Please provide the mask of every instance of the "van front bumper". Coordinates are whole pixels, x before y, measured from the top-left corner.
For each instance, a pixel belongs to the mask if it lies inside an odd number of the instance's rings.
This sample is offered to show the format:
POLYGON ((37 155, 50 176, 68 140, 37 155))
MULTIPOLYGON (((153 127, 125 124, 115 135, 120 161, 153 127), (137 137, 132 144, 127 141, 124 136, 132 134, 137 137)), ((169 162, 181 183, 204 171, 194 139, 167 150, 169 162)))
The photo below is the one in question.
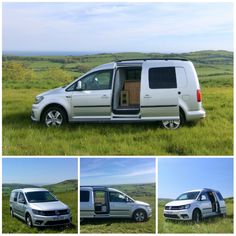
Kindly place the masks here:
POLYGON ((179 220, 191 220, 192 218, 192 213, 185 209, 183 210, 164 210, 164 216, 166 219, 179 220))
POLYGON ((42 106, 41 106, 38 104, 33 104, 32 107, 31 116, 31 120, 37 122, 41 121, 40 120, 42 110, 42 106))
POLYGON ((149 219, 152 215, 152 209, 153 208, 149 207, 147 209, 147 216, 149 219))
POLYGON ((72 220, 72 216, 69 214, 65 215, 53 216, 47 216, 35 215, 32 217, 33 225, 36 226, 53 226, 66 225, 71 224, 72 220))
POLYGON ((204 109, 202 107, 200 110, 194 111, 190 111, 186 112, 185 117, 186 115, 186 120, 189 121, 195 121, 206 117, 206 113, 204 109))

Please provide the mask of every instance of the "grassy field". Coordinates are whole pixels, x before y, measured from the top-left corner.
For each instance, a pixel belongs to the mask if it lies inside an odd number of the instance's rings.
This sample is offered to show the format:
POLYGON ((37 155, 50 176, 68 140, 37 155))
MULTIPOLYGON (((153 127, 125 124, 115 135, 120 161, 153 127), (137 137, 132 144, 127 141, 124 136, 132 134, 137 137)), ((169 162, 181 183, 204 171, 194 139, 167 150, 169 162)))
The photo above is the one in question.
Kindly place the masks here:
POLYGON ((152 207, 153 213, 152 217, 146 222, 138 223, 135 222, 130 219, 106 219, 86 220, 80 224, 80 233, 155 233, 155 225, 156 219, 155 214, 156 210, 155 193, 155 184, 145 184, 141 185, 122 185, 110 186, 124 192, 134 199, 149 203, 152 207))
POLYGON ((127 53, 117 54, 105 54, 77 57, 3 57, 3 155, 233 155, 233 54, 225 51, 204 51, 187 54, 172 54, 168 55, 158 54, 127 53), (207 113, 207 118, 197 123, 193 123, 174 131, 164 130, 158 123, 134 124, 70 124, 58 129, 46 128, 39 124, 32 123, 30 119, 31 107, 36 95, 46 90, 69 83, 75 76, 79 76, 94 66, 107 62, 123 58, 164 57, 184 57, 193 61, 197 70, 202 88, 203 100, 203 105, 207 113), (16 68, 20 73, 14 75, 16 68))
POLYGON ((78 218, 78 194, 77 189, 75 189, 68 191, 62 191, 61 187, 59 192, 58 190, 59 186, 54 185, 54 187, 51 187, 59 200, 66 204, 70 207, 73 219, 72 221, 72 225, 69 227, 57 227, 37 228, 35 227, 31 228, 27 227, 27 225, 21 220, 15 217, 11 219, 9 207, 9 203, 10 191, 6 189, 13 189, 20 186, 18 183, 17 185, 13 184, 13 185, 9 184, 3 188, 2 201, 2 233, 77 233, 78 231, 78 224, 77 226, 78 218))
POLYGON ((175 221, 165 220, 163 216, 164 204, 165 206, 166 201, 159 201, 158 208, 158 233, 233 233, 233 217, 234 219, 233 210, 233 198, 226 200, 227 212, 227 216, 224 218, 220 217, 216 217, 203 220, 200 224, 195 224, 191 222, 187 222, 175 221))

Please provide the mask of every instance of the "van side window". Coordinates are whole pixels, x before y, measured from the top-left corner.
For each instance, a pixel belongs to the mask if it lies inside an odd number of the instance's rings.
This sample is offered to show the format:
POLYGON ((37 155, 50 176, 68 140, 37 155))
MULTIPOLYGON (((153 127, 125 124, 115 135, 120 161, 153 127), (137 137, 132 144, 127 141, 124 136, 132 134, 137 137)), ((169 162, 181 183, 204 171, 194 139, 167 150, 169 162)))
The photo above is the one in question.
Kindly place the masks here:
POLYGON ((21 193, 19 193, 18 202, 21 201, 25 201, 25 197, 24 197, 23 193, 19 192, 21 193))
POLYGON ((204 194, 201 194, 200 199, 201 201, 205 201, 208 200, 207 194, 206 193, 202 193, 204 194))
POLYGON ((110 203, 111 202, 126 202, 126 198, 125 195, 122 194, 118 192, 109 192, 110 203))
POLYGON ((80 202, 89 202, 89 191, 80 191, 80 202))
POLYGON ((175 67, 158 67, 156 68, 150 68, 149 71, 149 85, 150 89, 166 89, 177 88, 176 76, 175 67))
POLYGON ((13 192, 12 196, 12 200, 15 202, 17 202, 18 192, 13 192))
MULTIPOLYGON (((112 82, 113 70, 103 70, 99 71, 93 72, 87 75, 80 79, 82 88, 82 90, 88 91, 91 90, 110 90, 112 85, 112 82)), ((67 87, 67 91, 75 91, 76 89, 77 83, 78 81, 76 82, 68 88, 67 87)))
POLYGON ((216 192, 217 196, 218 196, 219 200, 223 201, 224 200, 220 192, 216 192))
POLYGON ((187 86, 187 78, 185 70, 183 67, 176 67, 175 69, 177 80, 178 89, 179 88, 186 88, 187 86))

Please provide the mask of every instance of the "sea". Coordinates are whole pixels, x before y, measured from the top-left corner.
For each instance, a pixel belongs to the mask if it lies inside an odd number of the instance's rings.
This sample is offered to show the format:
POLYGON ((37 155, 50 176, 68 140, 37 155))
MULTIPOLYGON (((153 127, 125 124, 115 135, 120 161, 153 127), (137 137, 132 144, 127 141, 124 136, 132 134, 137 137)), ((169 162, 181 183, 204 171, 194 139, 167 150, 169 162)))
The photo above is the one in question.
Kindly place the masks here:
MULTIPOLYGON (((87 51, 3 51, 3 55, 18 56, 79 56, 88 55, 104 53, 105 52, 87 51)), ((109 53, 108 51, 107 53, 109 53)))

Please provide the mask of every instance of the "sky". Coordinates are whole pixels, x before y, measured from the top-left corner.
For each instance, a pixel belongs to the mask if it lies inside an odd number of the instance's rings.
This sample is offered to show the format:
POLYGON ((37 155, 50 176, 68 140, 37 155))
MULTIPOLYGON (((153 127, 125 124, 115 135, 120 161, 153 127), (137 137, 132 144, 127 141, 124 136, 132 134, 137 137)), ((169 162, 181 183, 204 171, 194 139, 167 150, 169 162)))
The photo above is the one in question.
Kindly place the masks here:
POLYGON ((57 183, 65 180, 72 179, 78 179, 78 165, 77 158, 3 158, 2 164, 3 174, 3 183, 12 183, 31 184, 40 185, 57 183))
POLYGON ((3 3, 3 51, 64 51, 97 52, 123 52, 128 51, 151 52, 185 52, 201 50, 233 50, 233 3, 146 3, 141 3, 3 3))
POLYGON ((160 158, 158 162, 158 192, 159 198, 169 198, 176 199, 180 194, 190 190, 205 188, 210 188, 214 189, 219 190, 224 197, 233 197, 233 158, 167 158, 160 158))
POLYGON ((144 158, 81 158, 80 163, 80 185, 104 185, 127 184, 150 183, 156 182, 155 175, 156 171, 155 166, 155 159, 146 157, 144 158))

